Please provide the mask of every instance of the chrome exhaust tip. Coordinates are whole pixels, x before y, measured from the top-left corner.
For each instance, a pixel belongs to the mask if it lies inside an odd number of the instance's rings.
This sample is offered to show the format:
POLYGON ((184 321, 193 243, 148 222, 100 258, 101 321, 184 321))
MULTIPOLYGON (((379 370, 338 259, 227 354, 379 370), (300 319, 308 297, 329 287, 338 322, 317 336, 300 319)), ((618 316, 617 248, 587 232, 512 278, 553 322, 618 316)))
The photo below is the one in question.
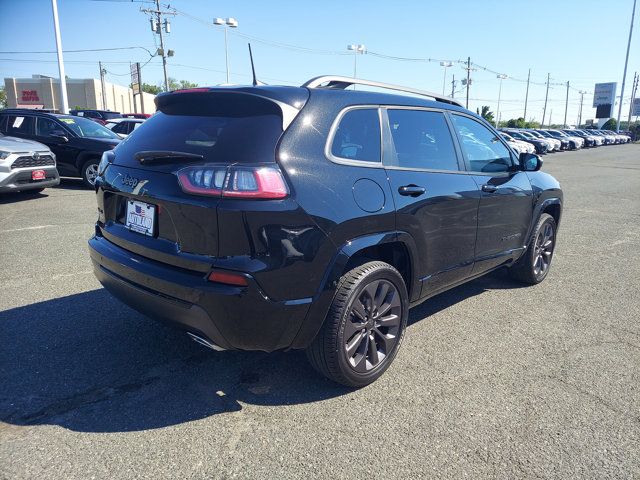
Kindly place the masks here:
POLYGON ((214 343, 200 336, 190 332, 187 332, 187 335, 194 341, 209 348, 214 350, 215 351, 225 351, 225 349, 214 343))

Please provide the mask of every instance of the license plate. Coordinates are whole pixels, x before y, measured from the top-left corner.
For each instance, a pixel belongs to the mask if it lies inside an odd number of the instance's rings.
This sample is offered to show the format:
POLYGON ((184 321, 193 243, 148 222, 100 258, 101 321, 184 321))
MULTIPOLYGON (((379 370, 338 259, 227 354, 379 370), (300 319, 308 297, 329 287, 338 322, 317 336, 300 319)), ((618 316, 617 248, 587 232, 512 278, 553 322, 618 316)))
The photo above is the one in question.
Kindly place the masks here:
POLYGON ((155 213, 155 206, 153 205, 138 201, 128 200, 127 204, 126 227, 133 231, 144 234, 152 237, 154 233, 155 213))
POLYGON ((31 172, 31 176, 32 180, 37 181, 41 180, 45 180, 46 176, 45 171, 43 170, 35 170, 31 172))

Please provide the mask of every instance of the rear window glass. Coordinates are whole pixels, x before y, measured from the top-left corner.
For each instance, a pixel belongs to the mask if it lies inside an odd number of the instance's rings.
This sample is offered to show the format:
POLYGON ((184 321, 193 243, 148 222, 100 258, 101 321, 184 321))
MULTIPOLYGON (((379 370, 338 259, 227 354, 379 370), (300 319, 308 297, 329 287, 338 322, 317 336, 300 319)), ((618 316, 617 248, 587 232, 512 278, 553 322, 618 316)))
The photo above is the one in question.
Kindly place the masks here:
POLYGON ((273 109, 255 108, 254 111, 238 108, 228 111, 227 107, 217 111, 211 110, 211 114, 204 109, 168 107, 169 112, 158 112, 135 129, 119 146, 115 152, 115 164, 140 166, 134 155, 139 151, 176 151, 202 155, 207 162, 226 163, 262 163, 275 161, 275 150, 282 131, 282 117, 273 109))
POLYGON ((380 162, 381 158, 381 139, 379 115, 377 109, 355 109, 347 112, 342 118, 334 136, 331 148, 331 152, 333 156, 345 159, 352 160, 376 162, 380 162))

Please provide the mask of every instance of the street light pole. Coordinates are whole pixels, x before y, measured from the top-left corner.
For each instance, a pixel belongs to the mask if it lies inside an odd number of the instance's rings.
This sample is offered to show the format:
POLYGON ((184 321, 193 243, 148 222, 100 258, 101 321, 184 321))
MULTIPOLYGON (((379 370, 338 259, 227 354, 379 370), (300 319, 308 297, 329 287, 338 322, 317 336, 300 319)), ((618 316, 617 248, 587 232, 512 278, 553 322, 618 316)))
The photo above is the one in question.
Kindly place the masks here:
MULTIPOLYGON (((361 44, 351 44, 347 46, 347 50, 355 52, 354 53, 354 69, 353 78, 357 78, 357 57, 359 54, 361 55, 366 53, 366 49, 365 45, 361 44)), ((353 87, 354 91, 356 89, 356 85, 354 83, 353 87)))
POLYGON ((224 19, 217 17, 213 20, 214 25, 219 25, 223 26, 224 32, 225 53, 226 75, 226 83, 229 84, 230 82, 229 57, 228 54, 228 47, 227 28, 237 28, 239 24, 237 20, 232 17, 224 19))
POLYGON ((57 0, 52 0, 52 7, 57 53, 59 71, 60 81, 61 107, 61 112, 66 115, 69 112, 66 83, 66 78, 65 74, 63 56, 59 26, 59 22, 57 6, 57 0))
POLYGON ((497 107, 496 118, 496 125, 495 123, 496 128, 498 128, 500 109, 501 92, 502 86, 502 82, 506 77, 507 79, 507 75, 503 74, 498 74, 496 78, 500 79, 499 87, 499 91, 497 107))
POLYGON ((443 95, 445 95, 446 81, 446 74, 447 68, 453 66, 453 62, 447 61, 442 61, 441 60, 440 65, 444 67, 443 87, 443 92, 442 90, 443 95))
POLYGON ((580 103, 579 115, 578 119, 577 128, 580 128, 582 117, 583 106, 584 94, 588 92, 584 91, 580 91, 581 98, 580 103))
POLYGON ((629 34, 627 49, 622 82, 620 99, 617 120, 617 124, 616 131, 619 132, 620 128, 620 123, 622 107, 623 102, 625 85, 627 70, 630 48, 635 14, 636 4, 636 0, 634 1, 631 20, 629 34))

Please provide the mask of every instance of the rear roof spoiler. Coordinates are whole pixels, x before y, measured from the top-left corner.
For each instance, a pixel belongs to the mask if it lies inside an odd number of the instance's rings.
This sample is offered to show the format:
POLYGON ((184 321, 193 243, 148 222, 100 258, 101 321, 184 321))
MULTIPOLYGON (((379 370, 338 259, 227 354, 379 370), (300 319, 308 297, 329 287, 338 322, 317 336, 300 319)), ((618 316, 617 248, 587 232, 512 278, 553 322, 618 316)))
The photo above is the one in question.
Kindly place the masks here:
POLYGON ((278 106, 282 115, 282 126, 284 132, 296 117, 304 105, 304 102, 297 102, 295 106, 274 98, 265 91, 264 94, 252 92, 251 90, 259 91, 258 88, 252 87, 233 88, 225 87, 195 87, 197 88, 183 89, 161 93, 156 96, 155 101, 157 108, 164 97, 172 95, 188 95, 200 93, 220 93, 253 96, 260 99, 269 101, 278 106))

